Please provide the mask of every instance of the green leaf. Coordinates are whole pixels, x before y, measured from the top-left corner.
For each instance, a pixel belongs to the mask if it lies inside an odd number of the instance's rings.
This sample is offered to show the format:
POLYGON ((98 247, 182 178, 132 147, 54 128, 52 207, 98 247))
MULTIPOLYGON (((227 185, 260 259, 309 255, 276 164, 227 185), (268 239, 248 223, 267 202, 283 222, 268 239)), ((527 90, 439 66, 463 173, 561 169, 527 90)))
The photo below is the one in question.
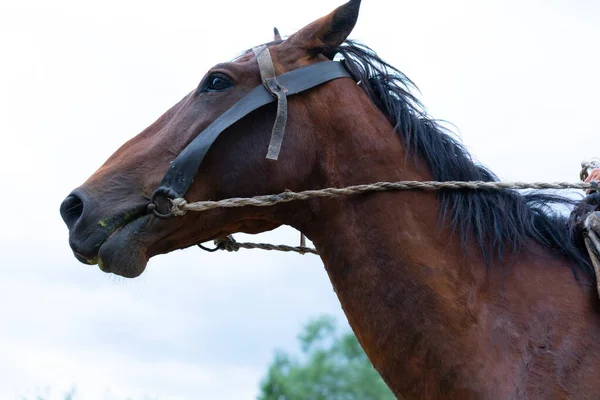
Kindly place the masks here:
POLYGON ((351 330, 338 336, 335 318, 328 316, 323 316, 308 322, 298 337, 303 356, 299 358, 278 350, 265 378, 261 381, 259 400, 389 400, 396 399, 372 365, 351 330))

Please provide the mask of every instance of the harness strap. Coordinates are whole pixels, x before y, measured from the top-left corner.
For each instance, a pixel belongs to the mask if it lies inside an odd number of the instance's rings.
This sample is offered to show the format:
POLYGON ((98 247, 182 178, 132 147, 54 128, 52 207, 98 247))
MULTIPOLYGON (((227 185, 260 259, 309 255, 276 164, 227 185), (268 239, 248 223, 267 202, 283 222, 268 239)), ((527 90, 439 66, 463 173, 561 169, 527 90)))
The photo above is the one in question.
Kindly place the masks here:
POLYGON ((282 86, 277 79, 275 69, 269 49, 266 45, 262 45, 253 48, 253 52, 255 53, 259 67, 262 82, 265 87, 278 101, 277 113, 266 158, 272 160, 277 160, 280 152, 286 128, 288 111, 287 90, 282 86))
MULTIPOLYGON (((282 94, 286 91, 289 96, 308 90, 329 81, 341 78, 353 78, 341 62, 333 61, 324 61, 297 69, 280 75, 275 80, 268 80, 268 86, 264 85, 258 86, 235 104, 195 137, 181 153, 172 161, 159 186, 153 194, 148 210, 160 218, 167 218, 172 216, 170 200, 183 197, 191 186, 203 160, 212 145, 223 131, 252 112, 280 98, 266 87, 275 89, 272 83, 277 82, 282 94)), ((276 122, 272 139, 273 151, 268 154, 277 158, 285 126, 276 122)), ((278 111, 278 118, 288 118, 280 117, 278 111)))

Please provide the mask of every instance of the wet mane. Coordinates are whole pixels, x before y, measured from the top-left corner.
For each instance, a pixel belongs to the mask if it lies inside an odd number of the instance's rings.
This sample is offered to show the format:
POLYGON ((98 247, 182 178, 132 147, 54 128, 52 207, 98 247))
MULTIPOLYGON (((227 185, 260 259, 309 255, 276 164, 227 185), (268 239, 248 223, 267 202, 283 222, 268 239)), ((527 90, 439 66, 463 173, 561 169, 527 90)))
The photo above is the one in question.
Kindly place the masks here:
MULTIPOLYGON (((572 199, 550 194, 537 192, 524 195, 512 190, 494 191, 452 191, 440 191, 441 205, 441 219, 450 223, 452 230, 459 233, 464 249, 473 237, 489 264, 494 259, 503 261, 503 252, 508 249, 516 256, 528 240, 532 240, 571 260, 573 265, 591 275, 593 271, 586 253, 574 240, 569 219, 552 209, 552 205, 572 207, 575 203, 572 199)), ((468 152, 458 140, 452 137, 450 132, 429 116, 420 102, 410 91, 417 88, 402 72, 383 61, 371 48, 352 41, 348 42, 333 50, 343 57, 347 68, 369 97, 386 116, 395 127, 410 155, 421 157, 431 169, 434 179, 438 181, 497 181, 498 179, 491 171, 476 163, 468 152)))

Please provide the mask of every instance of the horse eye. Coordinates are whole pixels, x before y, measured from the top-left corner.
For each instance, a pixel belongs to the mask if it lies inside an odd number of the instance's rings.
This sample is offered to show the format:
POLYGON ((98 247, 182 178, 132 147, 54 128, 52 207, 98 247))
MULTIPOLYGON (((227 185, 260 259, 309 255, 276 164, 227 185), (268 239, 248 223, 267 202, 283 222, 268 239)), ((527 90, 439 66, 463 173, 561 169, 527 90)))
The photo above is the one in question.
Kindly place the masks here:
POLYGON ((206 84, 205 91, 212 92, 216 92, 223 91, 231 87, 232 83, 225 77, 220 75, 214 75, 209 77, 206 84))

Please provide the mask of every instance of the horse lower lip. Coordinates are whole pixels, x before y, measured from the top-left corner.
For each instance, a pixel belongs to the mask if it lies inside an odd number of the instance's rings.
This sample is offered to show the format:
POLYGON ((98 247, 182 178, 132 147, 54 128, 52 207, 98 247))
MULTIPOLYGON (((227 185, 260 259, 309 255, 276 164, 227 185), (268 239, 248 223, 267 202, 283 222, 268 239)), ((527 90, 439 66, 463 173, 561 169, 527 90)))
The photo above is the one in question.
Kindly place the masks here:
POLYGON ((144 270, 148 260, 145 247, 141 240, 142 233, 149 218, 142 217, 132 221, 122 226, 119 230, 114 232, 99 248, 98 265, 103 272, 112 273, 128 278, 132 278, 140 275, 144 270))
MULTIPOLYGON (((98 248, 99 253, 102 247, 120 232, 127 226, 132 223, 136 221, 137 220, 132 220, 127 223, 123 224, 115 229, 106 239, 103 243, 102 242, 98 248)), ((96 257, 99 259, 100 261, 100 257, 96 257)), ((98 264, 100 263, 96 263, 94 264, 98 264)))
POLYGON ((95 260, 90 260, 85 257, 82 255, 76 252, 74 252, 74 255, 77 260, 84 264, 90 265, 94 265, 96 264, 95 260))

